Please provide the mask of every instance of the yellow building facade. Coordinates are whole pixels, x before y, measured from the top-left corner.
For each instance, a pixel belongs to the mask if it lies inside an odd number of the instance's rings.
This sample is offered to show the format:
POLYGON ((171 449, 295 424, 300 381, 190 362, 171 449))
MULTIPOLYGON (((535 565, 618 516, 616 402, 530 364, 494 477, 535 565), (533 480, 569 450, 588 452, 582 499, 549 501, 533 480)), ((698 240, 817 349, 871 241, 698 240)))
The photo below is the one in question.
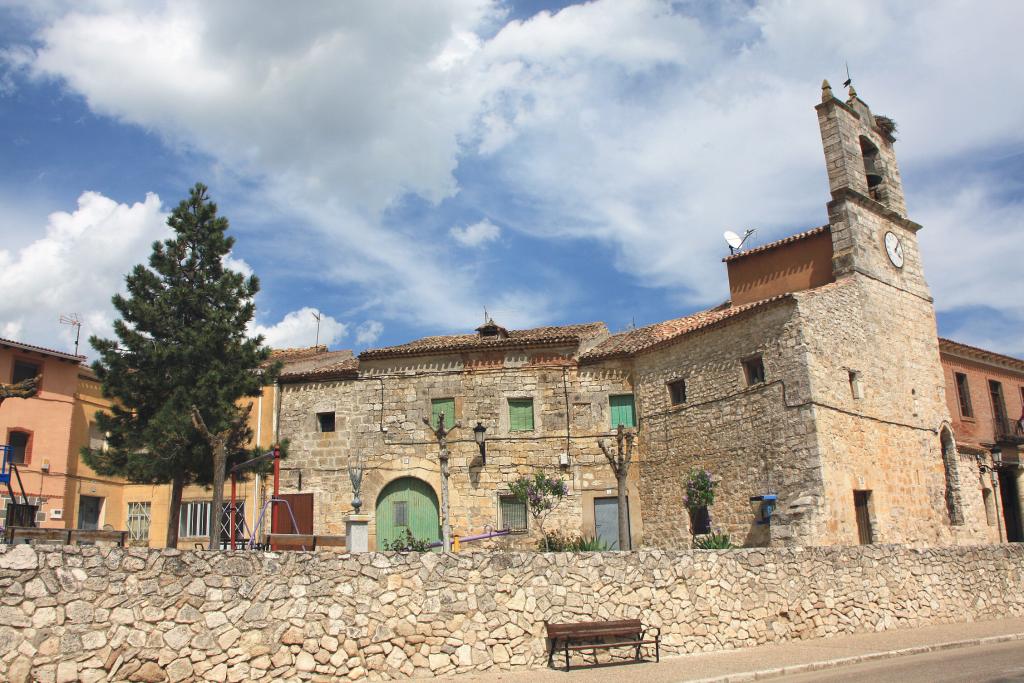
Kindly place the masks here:
MULTIPOLYGON (((81 447, 105 448, 105 438, 96 425, 96 413, 110 409, 112 401, 103 396, 100 382, 89 368, 81 364, 85 357, 0 338, 0 382, 9 383, 33 374, 40 377, 36 396, 27 399, 11 398, 0 404, 0 443, 11 444, 27 502, 38 506, 36 525, 47 528, 128 530, 132 545, 159 547, 165 546, 171 485, 132 484, 123 479, 98 475, 80 456, 81 447)), ((212 489, 191 484, 183 488, 178 547, 190 549, 207 544, 212 489)), ((255 446, 269 450, 275 441, 277 386, 266 386, 261 396, 244 400, 251 407, 249 421, 255 446)), ((237 483, 236 493, 244 523, 240 523, 239 537, 247 537, 255 525, 263 499, 262 482, 251 474, 237 483)), ((10 497, 5 486, 0 495, 0 526, 5 525, 10 497)), ((224 503, 230 502, 231 489, 229 481, 224 488, 224 503)), ((22 491, 15 482, 15 497, 22 502, 22 491)))

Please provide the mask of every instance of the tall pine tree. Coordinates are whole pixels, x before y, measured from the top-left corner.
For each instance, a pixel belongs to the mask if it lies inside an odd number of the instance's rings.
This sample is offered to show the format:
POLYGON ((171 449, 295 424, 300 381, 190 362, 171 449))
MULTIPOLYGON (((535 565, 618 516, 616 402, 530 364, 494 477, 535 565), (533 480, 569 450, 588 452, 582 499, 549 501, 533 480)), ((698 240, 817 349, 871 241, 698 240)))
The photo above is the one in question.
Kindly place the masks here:
POLYGON ((104 395, 116 401, 111 414, 97 414, 98 427, 109 434, 107 451, 82 450, 85 461, 100 474, 122 476, 135 483, 172 484, 166 545, 177 546, 180 503, 183 486, 192 483, 214 486, 210 525, 211 548, 219 537, 225 466, 232 459, 244 457, 244 446, 252 435, 237 401, 244 396, 259 396, 262 385, 274 380, 277 368, 263 368, 270 354, 261 337, 248 338, 245 328, 254 316, 254 297, 260 287, 255 276, 246 277, 225 267, 223 261, 235 242, 226 233, 229 221, 219 216, 205 186, 197 183, 166 221, 175 233, 174 238, 154 243, 148 266, 138 265, 126 276, 127 296, 115 295, 112 302, 122 317, 113 324, 117 339, 89 338, 100 357, 92 366, 102 383, 104 395))

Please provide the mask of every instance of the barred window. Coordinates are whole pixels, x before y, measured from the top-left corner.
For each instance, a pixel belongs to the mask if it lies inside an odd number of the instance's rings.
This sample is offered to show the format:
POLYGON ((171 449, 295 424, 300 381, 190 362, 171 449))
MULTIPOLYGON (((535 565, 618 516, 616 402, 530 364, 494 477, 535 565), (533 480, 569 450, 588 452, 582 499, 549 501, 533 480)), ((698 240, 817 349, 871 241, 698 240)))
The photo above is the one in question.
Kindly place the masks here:
MULTIPOLYGON (((236 532, 235 536, 236 540, 245 538, 245 501, 237 501, 235 525, 236 532)), ((222 508, 221 525, 220 530, 222 540, 230 540, 231 516, 231 501, 224 503, 222 508)))
POLYGON ((149 536, 151 520, 151 502, 129 502, 127 513, 127 529, 131 540, 148 540, 149 536))
POLYGON ((514 533, 523 533, 527 531, 527 515, 526 504, 515 497, 511 495, 503 495, 499 497, 499 511, 500 515, 499 526, 504 529, 508 529, 514 533))

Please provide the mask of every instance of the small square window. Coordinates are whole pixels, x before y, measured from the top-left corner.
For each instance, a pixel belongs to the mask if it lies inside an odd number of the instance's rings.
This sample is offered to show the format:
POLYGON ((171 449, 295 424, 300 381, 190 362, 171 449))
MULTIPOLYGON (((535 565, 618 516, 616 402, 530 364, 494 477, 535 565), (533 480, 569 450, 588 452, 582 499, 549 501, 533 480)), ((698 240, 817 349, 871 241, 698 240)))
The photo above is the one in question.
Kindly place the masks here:
POLYGON ((11 448, 10 462, 21 465, 26 464, 28 455, 28 447, 30 439, 30 433, 19 431, 10 431, 8 438, 8 444, 11 448))
POLYGON ((524 399, 508 399, 509 411, 509 427, 510 431, 530 431, 534 430, 534 422, 533 399, 528 398, 524 399))
POLYGON ((13 365, 12 378, 12 384, 16 384, 31 378, 36 377, 41 374, 41 366, 38 364, 20 360, 15 360, 13 365))
POLYGON ((335 412, 331 411, 332 412, 325 412, 317 413, 318 430, 323 433, 335 432, 335 412))
POLYGON ((392 508, 393 524, 397 526, 408 526, 408 501, 392 501, 392 508))
POLYGON ((678 405, 686 402, 686 386, 685 379, 679 379, 668 383, 668 387, 670 396, 670 401, 672 405, 678 405))
POLYGON ((747 383, 748 387, 765 381, 765 373, 762 356, 757 356, 743 361, 743 365, 747 383))
POLYGON ((510 495, 501 495, 499 498, 499 509, 500 515, 499 524, 499 528, 510 530, 513 533, 525 533, 527 530, 527 513, 526 504, 514 496, 510 495))

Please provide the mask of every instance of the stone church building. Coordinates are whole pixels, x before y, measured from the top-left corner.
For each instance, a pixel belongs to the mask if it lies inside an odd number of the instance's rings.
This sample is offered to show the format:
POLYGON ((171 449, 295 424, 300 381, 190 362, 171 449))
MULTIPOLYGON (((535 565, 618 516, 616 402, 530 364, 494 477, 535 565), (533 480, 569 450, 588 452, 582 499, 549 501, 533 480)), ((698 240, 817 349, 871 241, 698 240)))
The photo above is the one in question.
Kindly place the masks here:
POLYGON ((463 425, 451 434, 451 525, 462 537, 505 528, 527 532, 503 537, 502 543, 533 544, 538 535, 519 504, 507 494, 510 481, 538 470, 564 478, 570 493, 546 523, 546 529, 618 539, 615 478, 597 443, 622 423, 638 435, 628 486, 629 533, 633 547, 686 547, 693 529, 682 498, 690 468, 708 469, 720 483, 709 521, 744 546, 872 543, 946 544, 996 541, 976 480, 984 454, 958 454, 947 407, 932 300, 922 269, 917 234, 921 226, 907 218, 890 121, 875 116, 851 88, 847 101, 836 98, 826 82, 817 111, 831 193, 827 224, 726 258, 731 300, 707 311, 612 335, 601 322, 510 331, 490 320, 471 334, 429 337, 352 356, 346 352, 323 353, 284 368, 278 409, 279 435, 291 442, 281 490, 308 503, 315 533, 341 534, 353 499, 347 468, 352 457, 364 459, 363 512, 370 516, 370 547, 380 546, 408 528, 418 537, 438 538, 440 483, 437 440, 422 420, 443 412, 463 425), (752 497, 777 496, 775 511, 766 522, 752 497), (484 450, 473 439, 476 424, 486 428, 484 450))

